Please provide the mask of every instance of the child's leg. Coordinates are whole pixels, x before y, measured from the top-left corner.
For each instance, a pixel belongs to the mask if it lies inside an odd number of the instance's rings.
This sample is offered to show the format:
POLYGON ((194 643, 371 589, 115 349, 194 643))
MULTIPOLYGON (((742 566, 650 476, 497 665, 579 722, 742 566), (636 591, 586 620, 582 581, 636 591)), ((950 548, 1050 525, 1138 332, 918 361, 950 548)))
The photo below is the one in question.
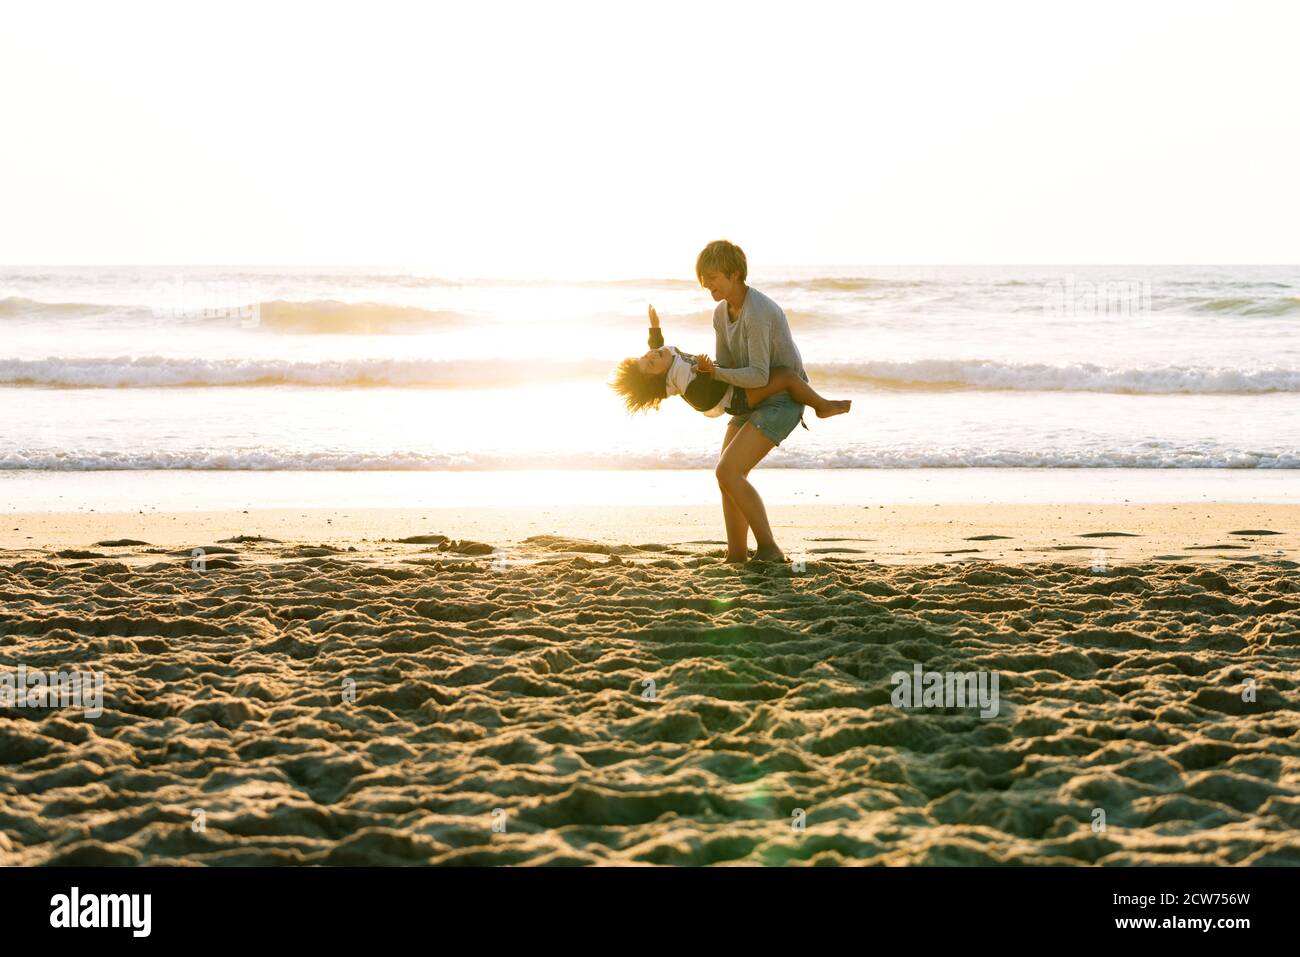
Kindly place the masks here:
POLYGON ((795 401, 813 408, 818 417, 822 418, 844 413, 850 410, 852 400, 831 400, 825 399, 791 369, 786 367, 774 367, 770 372, 768 383, 764 386, 745 390, 747 404, 752 409, 768 398, 780 392, 787 392, 795 401))

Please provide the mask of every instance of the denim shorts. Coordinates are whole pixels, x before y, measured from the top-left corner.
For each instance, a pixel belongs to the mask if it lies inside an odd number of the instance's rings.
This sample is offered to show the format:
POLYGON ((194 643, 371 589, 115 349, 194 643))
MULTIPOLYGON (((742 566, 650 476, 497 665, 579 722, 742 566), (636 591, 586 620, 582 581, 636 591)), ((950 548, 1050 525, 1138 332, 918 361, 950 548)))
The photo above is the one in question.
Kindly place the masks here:
POLYGON ((788 393, 782 392, 770 397, 749 412, 733 416, 729 423, 739 428, 748 421, 774 444, 778 446, 800 423, 805 407, 792 399, 788 393))

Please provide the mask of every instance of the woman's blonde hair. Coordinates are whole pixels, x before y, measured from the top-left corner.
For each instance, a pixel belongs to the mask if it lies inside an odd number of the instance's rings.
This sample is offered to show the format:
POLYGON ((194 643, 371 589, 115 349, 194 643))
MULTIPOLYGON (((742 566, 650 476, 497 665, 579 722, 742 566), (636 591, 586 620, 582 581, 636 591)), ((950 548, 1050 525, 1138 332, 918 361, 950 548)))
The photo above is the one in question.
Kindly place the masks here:
POLYGON ((703 273, 707 271, 715 271, 727 276, 738 274, 739 281, 747 280, 747 260, 744 252, 740 247, 726 240, 716 240, 708 244, 698 255, 696 265, 697 278, 702 282, 703 273))

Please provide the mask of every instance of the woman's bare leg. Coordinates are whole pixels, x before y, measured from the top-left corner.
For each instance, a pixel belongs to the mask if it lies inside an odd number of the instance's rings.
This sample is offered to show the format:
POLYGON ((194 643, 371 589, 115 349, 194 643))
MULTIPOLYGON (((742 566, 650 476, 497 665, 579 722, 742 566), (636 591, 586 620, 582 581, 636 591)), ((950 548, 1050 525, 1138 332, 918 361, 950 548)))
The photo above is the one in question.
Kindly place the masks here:
MULTIPOLYGON (((725 449, 715 472, 724 499, 729 496, 734 507, 738 508, 754 534, 756 542, 756 559, 771 561, 783 561, 783 555, 775 542, 761 497, 747 480, 748 472, 771 451, 775 444, 750 423, 746 422, 725 449)), ((728 524, 728 560, 732 560, 732 528, 728 524)))
POLYGON ((766 399, 780 392, 787 392, 796 402, 813 408, 819 419, 849 412, 851 407, 851 400, 828 400, 820 395, 791 369, 784 367, 776 367, 771 370, 768 382, 765 386, 745 390, 746 399, 750 409, 754 408, 766 399))
MULTIPOLYGON (((749 524, 739 506, 720 484, 724 520, 727 538, 727 550, 726 561, 733 563, 744 563, 748 556, 747 552, 749 524)), ((728 424, 719 461, 725 456, 726 450, 741 428, 732 424, 728 424)))

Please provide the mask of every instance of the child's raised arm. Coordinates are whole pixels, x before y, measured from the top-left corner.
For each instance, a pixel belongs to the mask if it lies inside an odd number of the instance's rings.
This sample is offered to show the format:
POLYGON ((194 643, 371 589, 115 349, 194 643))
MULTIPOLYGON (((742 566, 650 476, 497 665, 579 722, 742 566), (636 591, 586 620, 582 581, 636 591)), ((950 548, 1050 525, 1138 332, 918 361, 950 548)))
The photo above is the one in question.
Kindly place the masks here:
POLYGON ((648 307, 650 325, 649 329, 648 344, 650 348, 655 349, 660 348, 665 344, 659 324, 659 318, 652 304, 648 307))

